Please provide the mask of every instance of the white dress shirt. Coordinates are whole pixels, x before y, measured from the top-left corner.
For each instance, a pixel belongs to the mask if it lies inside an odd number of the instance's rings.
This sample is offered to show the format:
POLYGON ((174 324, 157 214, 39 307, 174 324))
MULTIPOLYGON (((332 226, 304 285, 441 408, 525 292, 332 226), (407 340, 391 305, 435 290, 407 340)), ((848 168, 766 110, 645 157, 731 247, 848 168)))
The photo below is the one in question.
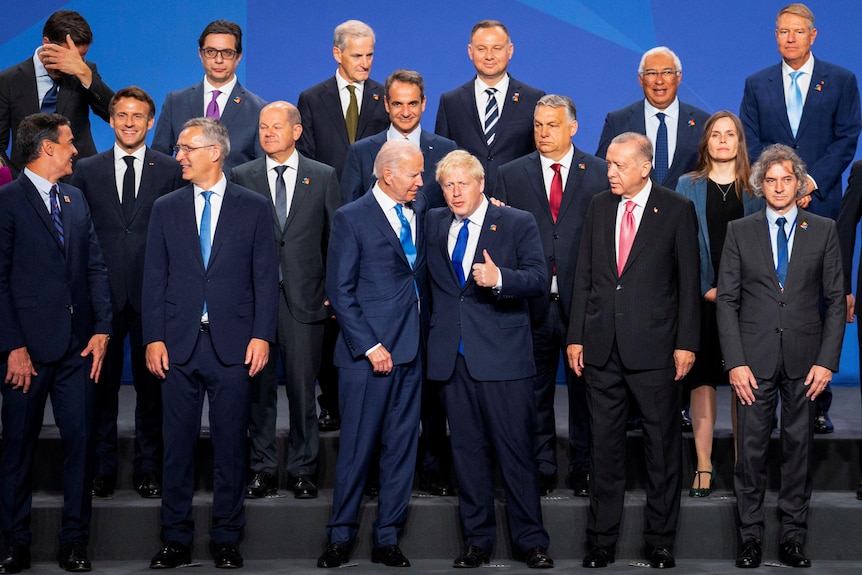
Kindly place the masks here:
MULTIPOLYGON (((351 83, 342 77, 338 71, 336 71, 335 76, 342 109, 342 113, 345 119, 350 100, 350 93, 347 87, 351 83)), ((364 88, 364 81, 352 83, 355 88, 355 94, 357 102, 357 110, 358 114, 361 114, 362 103, 364 88)))
POLYGON ((421 125, 417 125, 415 129, 406 136, 401 133, 390 123, 386 136, 388 141, 406 139, 414 144, 421 149, 421 125))
POLYGON ((219 116, 221 117, 224 113, 228 103, 228 99, 238 81, 235 74, 232 79, 221 87, 217 88, 211 85, 205 77, 203 81, 204 93, 204 97, 202 117, 206 117, 206 111, 212 99, 212 92, 217 89, 220 93, 216 100, 219 108, 219 116))
POLYGON ((488 101, 488 95, 484 92, 489 88, 495 87, 496 91, 494 95, 497 102, 498 112, 498 119, 502 114, 509 87, 510 79, 508 73, 494 86, 490 86, 477 76, 474 82, 474 95, 477 106, 480 124, 484 131, 485 113, 488 101))
MULTIPOLYGON (((677 140, 678 124, 680 116, 679 109, 679 101, 677 97, 664 111, 653 106, 646 99, 644 102, 644 110, 646 135, 651 142, 655 151, 658 130, 660 123, 656 114, 662 112, 666 115, 665 120, 665 124, 667 129, 668 145, 668 169, 673 163, 677 140)), ((653 158, 653 164, 655 164, 655 158, 653 158)))
POLYGON ((276 214, 282 216, 286 219, 290 213, 298 172, 299 157, 295 149, 283 164, 278 163, 270 157, 266 155, 266 171, 273 207, 277 206, 276 197, 276 180, 279 173, 274 169, 281 165, 287 166, 283 176, 286 192, 286 214, 276 214))

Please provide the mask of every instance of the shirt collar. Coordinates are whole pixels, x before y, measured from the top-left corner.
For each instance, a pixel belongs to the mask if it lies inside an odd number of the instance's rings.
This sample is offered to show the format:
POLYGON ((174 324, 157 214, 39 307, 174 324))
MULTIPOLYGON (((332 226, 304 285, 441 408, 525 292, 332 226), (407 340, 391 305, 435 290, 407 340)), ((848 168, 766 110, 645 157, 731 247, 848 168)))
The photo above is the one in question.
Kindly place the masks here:
POLYGON ((557 162, 540 154, 539 156, 541 165, 543 171, 551 169, 552 164, 559 163, 565 169, 570 170, 574 152, 574 147, 572 144, 569 149, 563 157, 557 162))
POLYGON ((223 172, 219 181, 209 189, 202 188, 196 184, 194 184, 194 190, 195 196, 199 195, 205 191, 212 191, 216 195, 223 197, 225 193, 226 189, 227 182, 223 172))
POLYGON ((294 149, 291 154, 283 164, 280 164, 267 155, 265 158, 267 172, 273 169, 278 166, 283 165, 298 171, 298 155, 295 149, 294 149))
POLYGON ((767 219, 770 225, 778 226, 776 222, 779 217, 784 217, 788 223, 792 223, 797 220, 798 214, 798 208, 794 203, 791 208, 787 213, 780 215, 767 206, 765 210, 767 219))
POLYGON ((510 80, 508 73, 494 86, 490 86, 486 83, 477 75, 475 81, 475 86, 478 92, 483 92, 489 88, 495 88, 498 94, 501 94, 504 98, 508 91, 510 80))
POLYGON ((28 168, 24 167, 24 172, 25 174, 41 194, 47 197, 50 193, 50 188, 59 182, 51 182, 33 172, 28 168))
POLYGON ((125 162, 123 158, 126 156, 133 156, 137 160, 143 163, 146 150, 146 145, 142 144, 137 150, 130 154, 118 146, 115 141, 113 149, 114 153, 115 162, 125 162))
MULTIPOLYGON (((237 76, 234 74, 232 79, 229 82, 218 88, 211 85, 205 77, 203 81, 205 100, 208 103, 211 99, 211 93, 215 90, 219 90, 221 94, 229 97, 238 81, 237 76)), ((222 114, 225 111, 221 110, 222 114)))
POLYGON ((416 146, 421 148, 421 125, 417 125, 413 131, 406 136, 402 135, 391 123, 387 131, 387 141, 403 139, 406 139, 415 144, 416 146))
MULTIPOLYGON (((813 73, 814 65, 814 57, 812 52, 807 62, 800 67, 798 71, 804 72, 810 79, 813 73)), ((782 59, 782 76, 787 77, 790 73, 796 71, 791 67, 782 59)))
POLYGON ((33 61, 35 70, 35 74, 36 78, 45 77, 49 78, 52 82, 54 79, 50 77, 47 70, 39 57, 39 53, 41 49, 41 45, 35 52, 33 57, 33 61))
MULTIPOLYGON (((336 70, 335 77, 339 93, 343 90, 349 85, 352 84, 343 78, 338 70, 336 70)), ((364 87, 364 81, 352 83, 357 89, 361 91, 364 87)))
POLYGON ((645 208, 648 201, 652 186, 652 180, 648 179, 645 185, 640 192, 630 199, 620 196, 620 203, 624 204, 629 201, 633 201, 638 207, 645 208))
MULTIPOLYGON (((489 203, 488 198, 483 198, 481 202, 474 212, 465 218, 470 220, 470 223, 481 227, 485 219, 489 203)), ((454 221, 459 224, 464 220, 454 215, 454 221)))
POLYGON ((673 102, 666 108, 662 110, 655 107, 647 100, 644 100, 645 112, 646 117, 652 117, 662 111, 668 118, 679 119, 679 101, 676 97, 673 102))

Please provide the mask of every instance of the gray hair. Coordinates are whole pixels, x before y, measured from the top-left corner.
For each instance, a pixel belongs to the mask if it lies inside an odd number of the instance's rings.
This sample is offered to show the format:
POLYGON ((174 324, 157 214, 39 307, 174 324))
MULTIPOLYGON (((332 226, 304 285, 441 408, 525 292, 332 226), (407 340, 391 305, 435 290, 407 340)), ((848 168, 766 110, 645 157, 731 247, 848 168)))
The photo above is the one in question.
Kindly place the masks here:
POLYGON ((342 51, 346 49, 348 40, 351 39, 370 37, 373 43, 376 43, 376 37, 372 28, 363 22, 358 20, 348 20, 338 25, 334 30, 333 45, 342 51))
POLYGON ((208 145, 217 145, 222 151, 221 157, 222 163, 226 159, 230 152, 230 143, 228 130, 226 126, 218 120, 211 118, 200 117, 193 118, 185 122, 183 129, 198 127, 202 128, 202 136, 208 145))
POLYGON ((637 146, 636 152, 638 159, 652 163, 654 153, 652 144, 648 138, 642 134, 634 132, 625 132, 614 137, 611 142, 611 145, 616 144, 625 144, 631 142, 635 142, 637 146))
POLYGON ((568 122, 570 123, 577 120, 575 104, 572 99, 567 96, 554 94, 547 94, 538 100, 535 108, 536 110, 541 106, 545 106, 553 108, 565 108, 568 122))
POLYGON ((808 178, 805 163, 790 147, 782 144, 773 144, 764 149, 761 155, 752 167, 749 182, 754 197, 763 197, 762 185, 766 177, 766 173, 771 166, 787 161, 791 163, 793 174, 801 184, 796 194, 797 198, 805 196, 808 186, 808 178))
POLYGON ((388 168, 396 172, 402 162, 412 159, 417 154, 421 155, 421 149, 409 140, 403 139, 397 139, 384 143, 377 155, 374 162, 373 170, 373 174, 376 178, 380 179, 383 173, 384 169, 388 168))
POLYGON ((638 69, 638 75, 643 74, 646 60, 650 56, 658 54, 666 54, 672 57, 676 70, 681 73, 682 71, 682 65, 680 60, 676 54, 666 46, 659 46, 651 49, 644 53, 640 61, 638 69))

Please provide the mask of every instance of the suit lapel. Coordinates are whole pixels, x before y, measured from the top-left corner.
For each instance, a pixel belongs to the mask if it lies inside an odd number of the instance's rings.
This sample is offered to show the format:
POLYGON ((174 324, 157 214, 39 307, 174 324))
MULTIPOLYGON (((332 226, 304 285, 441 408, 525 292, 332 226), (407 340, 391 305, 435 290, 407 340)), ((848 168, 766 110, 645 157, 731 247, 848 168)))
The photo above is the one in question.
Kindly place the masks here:
MULTIPOLYGON (((531 192, 535 195, 544 217, 549 221, 550 225, 554 225, 554 221, 550 209, 549 199, 544 187, 544 179, 541 166, 541 161, 538 153, 534 152, 535 161, 526 162, 524 167, 526 174, 527 180, 530 184, 531 192)), ((567 201, 564 189, 563 202, 567 201)), ((569 176, 571 179, 571 169, 569 176)))
POLYGON ((211 248, 210 258, 208 267, 212 267, 216 260, 218 253, 226 238, 230 237, 232 233, 232 229, 239 213, 242 211, 232 186, 228 183, 216 225, 216 229, 211 248))
POLYGON ((773 256, 771 240, 771 232, 769 228, 769 224, 765 214, 765 210, 761 210, 754 216, 753 229, 755 236, 755 241, 760 249, 760 253, 763 263, 763 269, 770 270, 768 274, 776 291, 780 292, 781 288, 779 284, 774 261, 773 256))
POLYGON ((459 91, 458 95, 461 101, 461 109, 473 111, 468 121, 474 128, 483 144, 487 149, 487 144, 485 139, 484 128, 479 120, 479 110, 477 106, 474 89, 474 80, 464 85, 459 91))
POLYGON ((228 96, 228 99, 224 109, 221 114, 220 120, 224 123, 229 125, 236 119, 245 100, 245 91, 241 84, 237 81, 232 91, 228 96))
MULTIPOLYGON (((580 166, 585 163, 580 161, 582 154, 576 147, 574 151, 563 193, 561 204, 558 213, 557 222, 562 221, 567 211, 574 201, 576 195, 581 186, 584 175, 584 169, 580 166)), ((547 212, 550 214, 550 207, 547 212)))
MULTIPOLYGON (((337 132, 345 148, 350 145, 348 138, 345 118, 341 106, 341 102, 335 77, 334 76, 325 84, 322 98, 324 107, 330 115, 333 125, 337 127, 337 132)), ((363 89, 363 100, 364 102, 365 91, 363 89)), ((360 113, 360 122, 362 117, 360 113)), ((359 132, 359 128, 357 128, 357 133, 359 132)))
POLYGON ((771 102, 772 109, 776 110, 778 118, 774 118, 770 121, 778 121, 784 130, 789 141, 796 140, 793 136, 789 121, 787 114, 782 73, 782 66, 780 63, 773 67, 767 79, 767 87, 766 92, 771 102))
MULTIPOLYGON (((106 196, 112 210, 120 222, 130 223, 125 221, 119 194, 122 190, 117 189, 116 179, 115 150, 112 149, 109 153, 104 154, 101 159, 102 165, 99 173, 103 174, 105 179, 103 184, 97 192, 106 196)), ((144 175, 145 171, 142 175, 140 187, 138 193, 139 198, 144 191, 144 175)), ((135 214, 137 211, 139 204, 136 200, 135 205, 135 214)))
POLYGON ((317 184, 309 171, 308 173, 308 162, 300 155, 291 205, 287 217, 283 232, 284 234, 298 216, 305 208, 309 201, 309 196, 313 190, 312 186, 317 184))
POLYGON ((59 236, 54 225, 49 212, 47 210, 41 194, 23 172, 19 176, 26 190, 25 196, 49 234, 53 237, 56 243, 58 250, 62 250, 59 240, 59 236))
POLYGON ((20 81, 13 84, 12 89, 17 92, 19 101, 26 103, 26 116, 40 111, 37 87, 35 80, 35 67, 32 58, 19 64, 19 71, 20 81))
POLYGON ((205 98, 203 82, 201 82, 190 89, 187 94, 187 102, 188 108, 192 113, 192 117, 204 116, 206 103, 204 101, 205 98))
POLYGON ((786 280, 786 286, 791 286, 795 285, 793 281, 795 279, 796 271, 803 264, 795 263, 802 260, 801 256, 807 253, 811 235, 815 231, 808 229, 810 224, 807 221, 806 217, 807 213, 799 208, 794 226, 791 233, 793 242, 791 256, 788 265, 786 280))
POLYGON ((661 225, 663 203, 662 192, 653 185, 632 245, 632 247, 623 270, 623 275, 629 269, 640 253, 656 234, 661 225))
POLYGON ((801 138, 812 118, 820 118, 819 109, 823 96, 822 87, 828 85, 828 73, 822 72, 823 66, 815 62, 810 84, 807 92, 801 120, 797 132, 797 139, 801 138), (820 90, 817 89, 820 85, 820 90))
MULTIPOLYGON (((373 115, 370 108, 384 96, 370 89, 369 82, 366 81, 363 91, 357 130, 357 140, 361 138, 368 126, 369 122, 374 120, 373 115)), ((345 123, 345 132, 346 130, 346 121, 345 123)))
MULTIPOLYGON (((498 219, 500 214, 499 210, 502 209, 489 204, 478 240, 473 260, 473 264, 484 263, 484 258, 483 251, 486 249, 493 260, 495 249, 498 242, 498 219)), ((468 272, 465 287, 473 282, 472 274, 468 272)))
POLYGON ((597 204, 597 220, 600 224, 602 239, 608 259, 608 265, 611 270, 614 277, 617 277, 617 265, 615 235, 617 226, 616 217, 620 197, 610 193, 601 204, 597 204))
POLYGON ((378 229, 381 234, 391 245, 395 251, 405 264, 410 266, 400 242, 400 238, 396 234, 390 223, 376 199, 373 193, 366 193, 362 198, 366 203, 366 207, 369 219, 378 229))

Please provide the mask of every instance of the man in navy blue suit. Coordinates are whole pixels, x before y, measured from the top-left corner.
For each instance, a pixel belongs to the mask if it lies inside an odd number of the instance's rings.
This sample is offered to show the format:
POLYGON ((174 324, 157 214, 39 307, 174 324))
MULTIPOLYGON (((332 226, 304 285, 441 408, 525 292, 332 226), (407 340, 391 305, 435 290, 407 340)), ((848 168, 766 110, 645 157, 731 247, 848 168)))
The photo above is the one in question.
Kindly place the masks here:
MULTIPOLYGON (((575 103, 567 96, 545 95, 539 100, 534 113, 534 135, 537 151, 500 167, 495 197, 511 206, 531 212, 536 219, 543 246, 548 278, 545 293, 530 301, 533 326, 533 348, 537 372, 535 380, 536 410, 536 460, 542 494, 550 493, 557 484, 556 431, 554 407, 556 377, 561 351, 565 351, 569 314, 580 240, 589 203, 593 196, 609 187, 605 162, 574 147, 571 140, 578 130, 575 103)), ((589 496, 589 425, 583 377, 577 377, 567 365, 564 369, 568 388, 569 464, 566 482, 577 496, 589 496)))
MULTIPOLYGON (((860 98, 856 76, 849 70, 813 57, 811 48, 817 36, 813 12, 803 4, 790 4, 780 10, 776 18, 775 36, 782 62, 759 71, 746 79, 740 114, 744 126, 749 158, 758 158, 765 147, 776 142, 790 146, 807 165, 809 194, 798 201, 798 205, 814 213, 835 219, 839 213, 842 197, 842 174, 854 157, 862 124, 860 116, 860 98)), ((831 385, 817 399, 815 433, 830 433, 835 430, 828 414, 832 398, 831 385)))
POLYGON ((155 199, 184 185, 180 167, 171 157, 147 148, 145 143, 147 132, 153 126, 155 106, 151 97, 140 88, 133 86, 117 91, 109 106, 110 120, 116 139, 111 149, 96 156, 78 161, 70 183, 82 190, 91 210, 92 218, 108 268, 113 314, 113 339, 109 342, 101 384, 96 387, 94 440, 95 464, 92 492, 94 497, 108 497, 113 494, 118 468, 117 438, 118 395, 123 371, 125 342, 127 335, 130 343, 132 374, 137 398, 135 410, 135 448, 133 484, 142 497, 154 498, 161 496, 162 441, 160 384, 146 368, 141 330, 141 308, 144 256, 149 218, 155 199))
POLYGON ((511 77, 507 71, 514 49, 508 30, 502 22, 495 20, 482 20, 472 27, 467 53, 478 73, 473 80, 441 96, 436 120, 435 133, 452 140, 479 159, 485 172, 485 193, 490 196, 494 195, 497 167, 527 154, 535 150, 532 134, 532 115, 536 102, 545 93, 511 77))
POLYGON ((266 102, 240 84, 236 75, 236 70, 242 58, 242 29, 235 23, 223 20, 215 20, 207 25, 199 37, 199 56, 206 75, 202 82, 168 94, 162 107, 153 138, 152 149, 170 155, 186 120, 203 116, 219 119, 227 128, 230 136, 231 150, 224 162, 225 171, 229 173, 232 168, 263 155, 258 139, 257 122, 260 111, 266 102))
POLYGON ((327 260, 326 291, 341 328, 334 355, 339 372, 342 423, 331 516, 326 529, 328 544, 316 565, 322 568, 340 567, 346 562, 359 528, 359 508, 373 451, 380 449, 378 517, 374 524, 372 562, 402 567, 411 565, 398 546, 398 540, 405 523, 413 483, 419 425, 421 388, 423 374, 421 314, 427 314, 423 217, 426 203, 422 194, 417 194, 422 184, 423 158, 420 150, 408 140, 397 140, 384 143, 375 161, 376 183, 363 197, 338 209, 333 220, 327 260))
POLYGON ((550 568, 555 564, 546 551, 550 540, 543 526, 534 455, 533 432, 535 425, 533 379, 536 373, 531 339, 529 299, 546 293, 547 275, 538 229, 532 214, 512 208, 491 206, 483 194, 484 180, 482 164, 466 151, 456 150, 439 162, 436 174, 449 207, 429 211, 426 221, 432 319, 428 340, 428 379, 443 382, 442 391, 449 421, 454 464, 459 482, 459 509, 464 539, 464 552, 454 560, 454 568, 474 568, 488 562, 496 536, 492 451, 496 454, 506 487, 506 508, 510 537, 530 568, 550 568))
POLYGON ((272 221, 271 201, 257 193, 226 181, 223 171, 230 144, 226 127, 215 119, 197 118, 188 121, 177 139, 176 156, 188 185, 155 201, 148 233, 143 286, 143 335, 148 370, 162 380, 163 426, 165 441, 161 533, 163 548, 151 559, 150 568, 171 568, 191 564, 191 546, 194 536, 193 499, 195 449, 199 436, 204 394, 208 397, 210 429, 214 462, 214 476, 211 536, 216 568, 241 568, 244 560, 236 547, 244 527, 245 472, 250 380, 266 366, 278 315, 278 267, 272 221))
POLYGON ((64 447, 63 479, 64 491, 62 520, 59 532, 58 564, 69 571, 90 571, 87 549, 91 511, 89 462, 92 446, 92 416, 94 385, 99 379, 111 329, 111 304, 107 272, 86 201, 78 189, 58 181, 72 173, 72 157, 77 153, 69 120, 58 114, 39 114, 22 119, 16 138, 25 164, 18 179, 0 188, 0 367, 4 373, 2 413, 3 447, 0 457, 0 528, 4 537, 0 573, 16 573, 30 567, 31 472, 46 401, 49 393, 64 447))

